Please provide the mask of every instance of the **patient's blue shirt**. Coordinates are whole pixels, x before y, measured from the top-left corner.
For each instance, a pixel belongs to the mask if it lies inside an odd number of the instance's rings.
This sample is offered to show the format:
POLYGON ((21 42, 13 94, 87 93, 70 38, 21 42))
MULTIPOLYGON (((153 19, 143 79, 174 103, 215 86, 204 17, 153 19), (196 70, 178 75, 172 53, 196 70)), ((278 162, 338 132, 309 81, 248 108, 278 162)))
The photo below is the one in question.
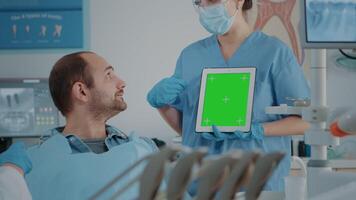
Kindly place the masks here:
MULTIPOLYGON (((118 129, 111 126, 106 126, 106 130, 107 136, 104 140, 105 145, 108 150, 109 150, 115 146, 128 142, 129 139, 127 135, 122 131, 118 129)), ((70 135, 64 136, 66 137, 71 148, 73 154, 80 153, 84 153, 93 152, 92 148, 89 147, 84 141, 73 134, 68 134, 70 135)), ((62 134, 64 127, 58 127, 56 128, 51 130, 51 134, 52 136, 56 134, 62 134)), ((148 143, 152 143, 152 139, 142 137, 142 139, 147 140, 148 143)))

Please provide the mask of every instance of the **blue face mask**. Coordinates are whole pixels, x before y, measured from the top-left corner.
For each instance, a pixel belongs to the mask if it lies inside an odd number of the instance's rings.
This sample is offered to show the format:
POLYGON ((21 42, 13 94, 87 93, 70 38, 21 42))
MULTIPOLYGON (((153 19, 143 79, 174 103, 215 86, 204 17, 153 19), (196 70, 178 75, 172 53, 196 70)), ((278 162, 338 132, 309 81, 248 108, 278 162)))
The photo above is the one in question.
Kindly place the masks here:
POLYGON ((222 35, 228 32, 232 26, 236 15, 238 10, 237 9, 233 16, 230 16, 224 4, 225 3, 221 3, 216 5, 206 7, 199 10, 199 16, 200 22, 205 29, 209 32, 213 34, 220 35, 222 35))

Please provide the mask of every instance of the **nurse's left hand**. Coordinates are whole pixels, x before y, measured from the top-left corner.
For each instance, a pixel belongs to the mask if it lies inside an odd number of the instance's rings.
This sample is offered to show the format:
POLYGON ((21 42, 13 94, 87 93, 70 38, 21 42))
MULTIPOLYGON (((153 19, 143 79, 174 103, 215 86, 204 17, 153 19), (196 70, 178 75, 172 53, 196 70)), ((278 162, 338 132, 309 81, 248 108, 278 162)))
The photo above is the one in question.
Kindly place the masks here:
POLYGON ((262 140, 264 136, 264 129, 261 123, 253 123, 251 126, 251 130, 248 132, 236 131, 232 133, 226 133, 222 132, 214 125, 212 126, 213 130, 213 132, 211 133, 202 133, 202 137, 206 139, 216 141, 231 140, 238 139, 248 141, 254 139, 258 140, 262 140))

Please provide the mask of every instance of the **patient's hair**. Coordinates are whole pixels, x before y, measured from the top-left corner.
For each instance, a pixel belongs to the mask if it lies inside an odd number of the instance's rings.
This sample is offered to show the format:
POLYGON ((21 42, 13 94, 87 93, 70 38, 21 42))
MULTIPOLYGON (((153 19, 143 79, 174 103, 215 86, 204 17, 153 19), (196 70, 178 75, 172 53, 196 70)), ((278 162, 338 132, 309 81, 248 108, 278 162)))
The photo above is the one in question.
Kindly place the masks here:
POLYGON ((252 3, 253 0, 245 0, 245 2, 244 2, 242 10, 245 11, 251 9, 253 5, 253 1, 252 3))
POLYGON ((72 109, 71 91, 74 83, 79 81, 85 84, 88 88, 92 88, 94 85, 94 81, 88 67, 88 62, 80 55, 88 53, 94 53, 87 51, 81 51, 64 56, 56 62, 51 71, 49 78, 49 87, 51 95, 55 105, 65 117, 72 109))

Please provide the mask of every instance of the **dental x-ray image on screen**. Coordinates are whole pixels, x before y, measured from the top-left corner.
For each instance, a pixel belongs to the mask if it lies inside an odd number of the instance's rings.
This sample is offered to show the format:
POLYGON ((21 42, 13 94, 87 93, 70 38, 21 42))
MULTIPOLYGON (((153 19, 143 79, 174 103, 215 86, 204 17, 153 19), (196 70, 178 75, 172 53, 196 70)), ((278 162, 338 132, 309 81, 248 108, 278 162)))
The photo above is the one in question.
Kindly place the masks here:
POLYGON ((0 132, 17 132, 32 131, 34 120, 34 96, 32 88, 2 88, 0 91, 0 132))
POLYGON ((55 127, 59 126, 59 114, 50 96, 50 92, 48 86, 48 79, 5 78, 0 78, 0 137, 38 137, 47 136, 51 134, 49 130, 55 127))
POLYGON ((331 42, 356 43, 356 0, 306 0, 306 17, 306 34, 307 32, 306 38, 308 42, 331 42))

